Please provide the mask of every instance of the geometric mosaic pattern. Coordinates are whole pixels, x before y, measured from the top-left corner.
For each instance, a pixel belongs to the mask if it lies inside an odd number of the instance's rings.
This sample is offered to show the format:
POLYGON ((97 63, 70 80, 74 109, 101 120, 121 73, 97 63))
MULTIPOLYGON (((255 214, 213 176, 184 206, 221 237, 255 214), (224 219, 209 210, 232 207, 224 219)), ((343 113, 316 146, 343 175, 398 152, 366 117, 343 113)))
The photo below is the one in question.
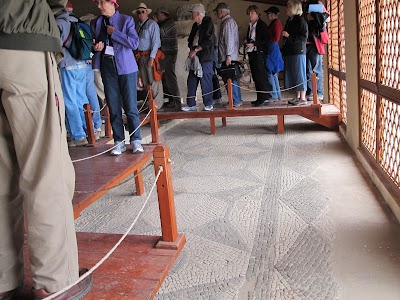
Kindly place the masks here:
POLYGON ((376 107, 377 99, 376 95, 364 89, 361 89, 361 105, 360 109, 361 121, 361 142, 374 158, 376 158, 376 139, 377 135, 376 130, 377 118, 376 107))
MULTIPOLYGON (((257 300, 283 299, 309 300, 338 299, 338 286, 334 277, 331 260, 334 231, 329 212, 330 204, 317 177, 320 170, 319 157, 330 139, 338 140, 337 133, 323 130, 318 125, 298 117, 286 117, 285 135, 276 135, 276 117, 256 117, 252 118, 228 118, 228 128, 219 127, 215 136, 209 135, 209 121, 200 119, 186 120, 166 132, 162 137, 171 151, 173 181, 178 228, 186 234, 187 242, 155 299, 164 300, 216 299, 225 300, 250 299, 257 300)), ((131 193, 131 185, 123 186, 109 192, 109 198, 99 200, 86 209, 77 221, 78 230, 122 232, 126 229, 142 201, 137 197, 128 197, 131 193), (114 219, 109 216, 117 213, 119 217, 114 219)), ((157 200, 152 199, 132 231, 132 234, 160 234, 157 200)), ((145 173, 146 185, 150 185, 155 178, 145 173)))

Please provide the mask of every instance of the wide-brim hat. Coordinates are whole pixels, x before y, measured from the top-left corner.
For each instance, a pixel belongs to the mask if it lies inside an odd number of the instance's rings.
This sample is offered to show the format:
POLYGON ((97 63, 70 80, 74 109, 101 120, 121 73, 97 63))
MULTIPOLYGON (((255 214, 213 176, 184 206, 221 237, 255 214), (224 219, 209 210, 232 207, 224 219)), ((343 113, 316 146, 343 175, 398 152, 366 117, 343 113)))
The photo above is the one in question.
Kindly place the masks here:
POLYGON ((152 9, 148 8, 146 4, 144 3, 140 3, 136 9, 132 11, 133 14, 137 14, 137 11, 143 9, 147 10, 147 12, 149 15, 152 11, 152 9))

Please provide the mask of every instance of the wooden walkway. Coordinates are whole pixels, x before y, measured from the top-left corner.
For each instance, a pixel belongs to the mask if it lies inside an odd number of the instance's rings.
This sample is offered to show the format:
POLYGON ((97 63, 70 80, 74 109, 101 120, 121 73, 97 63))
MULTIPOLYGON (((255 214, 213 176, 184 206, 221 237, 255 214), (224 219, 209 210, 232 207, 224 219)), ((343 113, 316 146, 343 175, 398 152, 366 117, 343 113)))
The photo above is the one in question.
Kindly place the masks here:
MULTIPOLYGON (((75 218, 79 217, 80 213, 109 190, 133 175, 132 182, 132 196, 144 194, 144 188, 142 170, 145 165, 149 164, 157 174, 162 169, 156 185, 158 197, 162 236, 148 236, 128 235, 116 250, 93 274, 94 281, 91 290, 83 299, 95 300, 104 299, 116 300, 121 299, 132 300, 153 299, 186 242, 185 234, 179 234, 177 229, 169 150, 164 144, 159 144, 157 116, 154 109, 147 121, 151 124, 153 144, 144 146, 145 153, 141 154, 133 154, 129 144, 126 152, 119 156, 112 156, 108 153, 100 154, 110 149, 113 145, 93 144, 97 147, 82 147, 70 148, 70 154, 74 164, 76 176, 76 185, 73 203, 75 218), (92 156, 97 156, 87 160, 83 159, 92 156)), ((80 267, 91 269, 115 245, 122 235, 116 234, 77 233, 80 267)), ((32 299, 31 287, 32 283, 30 273, 27 245, 24 252, 26 270, 25 271, 24 293, 18 299, 25 300, 32 299)), ((150 102, 151 107, 156 107, 152 98, 150 102)))
MULTIPOLYGON (((246 101, 242 107, 233 108, 232 80, 228 79, 227 87, 228 93, 228 107, 219 107, 215 106, 213 111, 194 111, 188 112, 178 111, 158 111, 157 116, 159 120, 179 119, 210 118, 210 134, 216 134, 216 118, 221 118, 223 127, 227 126, 227 118, 232 117, 266 116, 277 115, 277 134, 284 134, 284 128, 285 116, 290 115, 299 115, 333 130, 338 130, 341 119, 340 110, 333 105, 329 104, 321 104, 318 100, 316 92, 314 92, 314 99, 310 104, 302 106, 293 106, 289 105, 285 102, 277 102, 267 103, 263 106, 259 107, 253 107, 246 101)), ((313 90, 316 91, 316 80, 315 74, 313 74, 313 90)))

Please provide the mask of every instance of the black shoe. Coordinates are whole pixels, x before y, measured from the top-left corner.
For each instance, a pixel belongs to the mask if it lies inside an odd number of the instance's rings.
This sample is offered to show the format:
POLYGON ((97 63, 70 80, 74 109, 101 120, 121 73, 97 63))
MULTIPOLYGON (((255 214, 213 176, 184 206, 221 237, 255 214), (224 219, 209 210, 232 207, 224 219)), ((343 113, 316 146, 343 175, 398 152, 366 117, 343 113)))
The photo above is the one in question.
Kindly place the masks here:
POLYGON ((164 103, 163 108, 171 109, 171 108, 175 109, 176 108, 181 109, 181 104, 180 100, 171 100, 168 102, 164 103))
POLYGON ((257 101, 253 101, 251 102, 252 106, 257 107, 263 106, 264 104, 267 100, 258 101, 257 99, 257 101))

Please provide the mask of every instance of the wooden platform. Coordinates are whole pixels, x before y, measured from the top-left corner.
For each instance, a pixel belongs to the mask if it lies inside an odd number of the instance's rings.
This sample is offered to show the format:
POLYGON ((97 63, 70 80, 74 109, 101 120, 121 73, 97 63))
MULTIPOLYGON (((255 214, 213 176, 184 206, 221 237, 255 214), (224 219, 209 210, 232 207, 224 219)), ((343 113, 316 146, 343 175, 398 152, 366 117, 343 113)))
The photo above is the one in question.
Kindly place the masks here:
MULTIPOLYGON (((117 250, 93 273, 93 285, 90 291, 83 299, 88 300, 136 300, 153 299, 182 249, 185 242, 184 236, 180 236, 181 243, 179 248, 175 249, 157 249, 156 246, 161 238, 156 236, 148 236, 128 235, 117 250)), ((78 233, 77 235, 79 252, 79 266, 91 269, 116 243, 122 235, 112 234, 78 233)), ((23 294, 19 299, 24 300, 33 299, 31 291, 32 283, 30 279, 30 271, 28 267, 25 271, 25 289, 23 294)), ((25 261, 28 262, 27 257, 25 254, 25 261)), ((29 262, 24 264, 29 267, 29 262)), ((27 253, 27 247, 25 247, 25 253, 27 253)))
POLYGON ((188 112, 180 111, 170 111, 166 110, 157 112, 158 120, 179 119, 210 118, 210 130, 211 134, 216 134, 216 127, 215 118, 222 118, 222 127, 227 126, 227 118, 232 117, 261 116, 277 115, 277 134, 284 134, 284 120, 286 115, 298 115, 306 118, 321 125, 334 130, 338 130, 341 119, 340 110, 333 105, 329 104, 321 104, 316 95, 316 77, 313 73, 313 88, 315 96, 313 100, 302 106, 296 106, 288 105, 286 101, 267 102, 263 106, 257 107, 253 107, 250 102, 244 102, 242 107, 234 108, 233 105, 232 82, 229 78, 227 83, 228 97, 228 107, 217 106, 211 111, 192 111, 188 112))
MULTIPOLYGON (((141 172, 142 166, 151 160, 155 145, 144 145, 144 154, 133 154, 130 145, 126 145, 127 151, 119 156, 111 156, 108 152, 92 159, 75 162, 74 164, 76 176, 75 191, 73 202, 75 219, 77 218, 84 209, 108 191, 107 189, 114 186, 122 181, 132 174, 138 175, 135 179, 132 179, 132 194, 142 195, 144 192, 143 178, 141 172)), ((94 147, 78 147, 69 149, 70 154, 73 161, 99 154, 110 149, 113 145, 105 145, 94 147)))

